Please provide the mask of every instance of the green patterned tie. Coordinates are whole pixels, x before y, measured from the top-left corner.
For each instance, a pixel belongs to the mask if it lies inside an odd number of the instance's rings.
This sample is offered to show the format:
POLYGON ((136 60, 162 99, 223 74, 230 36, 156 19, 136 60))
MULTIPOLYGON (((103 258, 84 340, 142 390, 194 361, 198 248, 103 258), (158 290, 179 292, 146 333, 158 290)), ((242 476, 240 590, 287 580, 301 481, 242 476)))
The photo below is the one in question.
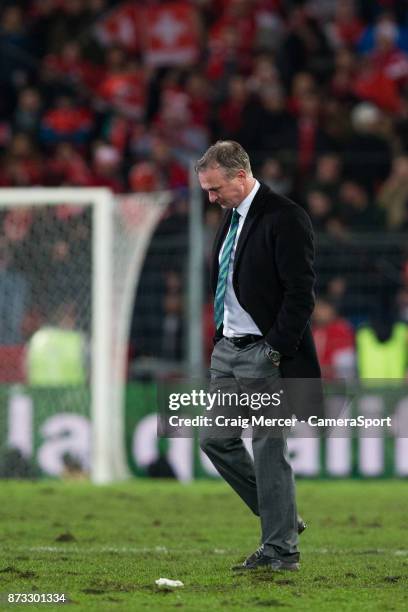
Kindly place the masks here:
POLYGON ((228 273, 233 245, 234 245, 239 223, 240 215, 234 208, 228 234, 225 241, 221 259, 219 266, 219 271, 214 303, 214 315, 217 330, 222 325, 224 316, 224 301, 227 284, 228 273))

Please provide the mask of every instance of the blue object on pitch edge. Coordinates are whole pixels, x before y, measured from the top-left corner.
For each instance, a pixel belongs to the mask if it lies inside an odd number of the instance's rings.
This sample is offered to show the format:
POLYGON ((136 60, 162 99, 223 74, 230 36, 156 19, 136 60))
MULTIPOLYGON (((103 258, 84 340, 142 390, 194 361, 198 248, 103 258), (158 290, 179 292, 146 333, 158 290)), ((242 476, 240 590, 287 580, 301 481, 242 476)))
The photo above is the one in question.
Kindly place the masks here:
POLYGON ((214 305, 214 313, 216 328, 217 330, 223 322, 224 312, 224 301, 231 255, 236 236, 239 223, 240 214, 234 209, 232 216, 229 231, 224 246, 220 263, 214 305))

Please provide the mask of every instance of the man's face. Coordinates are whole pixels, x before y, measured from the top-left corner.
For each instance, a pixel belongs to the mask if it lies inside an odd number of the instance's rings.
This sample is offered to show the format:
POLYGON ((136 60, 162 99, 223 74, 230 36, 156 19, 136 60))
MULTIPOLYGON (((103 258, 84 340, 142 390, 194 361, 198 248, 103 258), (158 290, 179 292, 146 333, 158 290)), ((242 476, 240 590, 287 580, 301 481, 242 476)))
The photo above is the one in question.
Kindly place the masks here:
POLYGON ((208 192, 209 202, 219 204, 222 208, 229 209, 237 207, 243 200, 246 194, 247 176, 245 170, 239 170, 233 178, 229 177, 223 168, 217 167, 212 167, 198 172, 198 179, 203 190, 208 192))

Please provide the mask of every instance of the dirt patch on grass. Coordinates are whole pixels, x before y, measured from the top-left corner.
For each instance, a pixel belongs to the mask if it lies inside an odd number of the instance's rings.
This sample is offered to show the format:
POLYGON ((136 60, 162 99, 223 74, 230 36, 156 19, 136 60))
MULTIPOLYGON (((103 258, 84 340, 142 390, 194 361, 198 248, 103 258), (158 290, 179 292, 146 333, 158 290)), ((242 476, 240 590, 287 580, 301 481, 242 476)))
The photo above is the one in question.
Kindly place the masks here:
POLYGON ((20 570, 17 568, 13 566, 7 566, 7 567, 0 569, 0 573, 8 573, 13 574, 19 578, 33 578, 38 577, 36 573, 30 570, 20 570))
POLYGON ((72 542, 76 541, 76 540, 75 536, 71 533, 70 532, 66 532, 57 536, 55 539, 56 542, 72 542))
POLYGON ((391 583, 396 583, 403 577, 399 575, 397 576, 388 576, 384 577, 384 582, 391 583))
POLYGON ((286 607, 286 604, 283 603, 276 599, 252 599, 254 600, 250 600, 250 603, 255 606, 264 607, 286 607))

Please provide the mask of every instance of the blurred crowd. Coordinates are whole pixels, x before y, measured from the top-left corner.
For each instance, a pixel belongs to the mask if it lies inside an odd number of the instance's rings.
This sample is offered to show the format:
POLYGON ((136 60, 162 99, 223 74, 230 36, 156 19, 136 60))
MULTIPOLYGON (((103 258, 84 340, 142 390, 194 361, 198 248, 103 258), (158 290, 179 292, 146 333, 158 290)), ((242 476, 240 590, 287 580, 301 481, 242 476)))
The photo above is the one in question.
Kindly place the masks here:
POLYGON ((53 185, 108 186, 116 192, 141 191, 183 187, 188 185, 188 163, 217 138, 238 139, 250 153, 258 176, 280 192, 293 197, 308 209, 318 229, 334 233, 377 229, 402 230, 407 227, 408 153, 408 16, 405 3, 395 0, 185 0, 132 2, 100 0, 27 0, 2 3, 0 15, 0 80, 3 94, 0 101, 1 186, 53 185))
MULTIPOLYGON (((276 191, 293 198, 308 210, 317 233, 323 236, 317 264, 321 296, 352 325, 384 316, 408 320, 408 254, 402 237, 408 228, 408 9, 402 0, 147 0, 143 2, 107 0, 3 0, 0 10, 0 187, 53 186, 105 186, 117 193, 174 189, 176 217, 189 182, 189 165, 217 138, 237 139, 250 153, 256 176, 276 191), (375 298, 370 290, 356 301, 352 278, 357 269, 357 283, 369 277, 380 292, 375 298), (366 235, 389 236, 387 245, 362 247, 366 235)), ((22 276, 22 245, 37 240, 44 221, 26 210, 1 212, 0 287, 8 287, 10 274, 20 275, 14 285, 21 299, 10 314, 17 330, 11 338, 0 338, 0 343, 18 342, 26 336, 18 312, 29 298, 30 286, 22 276)), ((183 257, 178 264, 164 270, 161 280, 162 289, 155 321, 170 317, 166 329, 176 330, 178 340, 168 340, 173 357, 182 353, 181 328, 182 294, 183 257)), ((55 220, 56 233, 49 227, 47 252, 60 272, 60 285, 75 245, 86 243, 86 228, 69 208, 55 220)), ((208 207, 205 214, 206 245, 211 242, 220 212, 208 207)), ((173 236, 185 235, 186 224, 173 223, 173 236)), ((68 289, 75 296, 78 287, 68 289)))

